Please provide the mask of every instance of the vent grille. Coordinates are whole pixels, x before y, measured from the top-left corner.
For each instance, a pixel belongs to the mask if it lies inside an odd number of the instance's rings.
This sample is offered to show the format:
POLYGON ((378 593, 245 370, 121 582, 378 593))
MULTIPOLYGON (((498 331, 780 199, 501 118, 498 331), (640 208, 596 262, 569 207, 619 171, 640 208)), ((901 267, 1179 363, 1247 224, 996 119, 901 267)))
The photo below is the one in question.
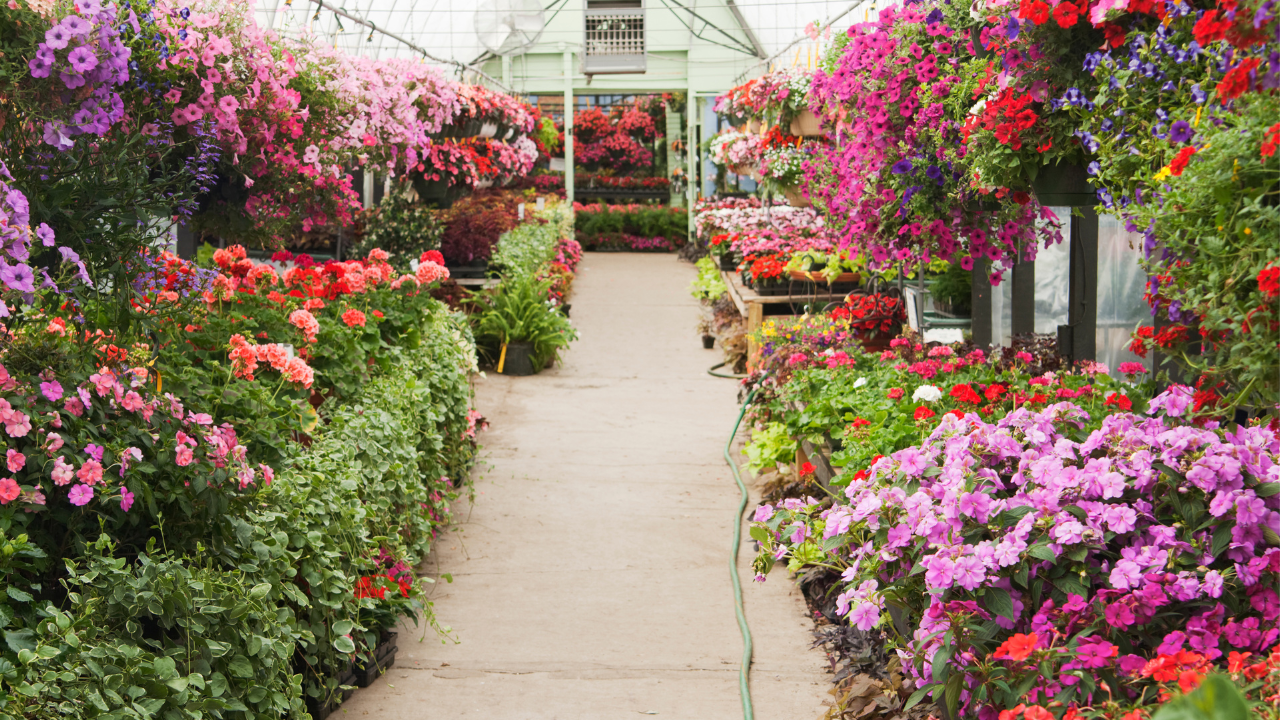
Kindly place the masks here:
POLYGON ((645 42, 645 19, 644 10, 640 8, 590 8, 586 10, 584 71, 588 74, 619 73, 643 73, 646 69, 645 42))

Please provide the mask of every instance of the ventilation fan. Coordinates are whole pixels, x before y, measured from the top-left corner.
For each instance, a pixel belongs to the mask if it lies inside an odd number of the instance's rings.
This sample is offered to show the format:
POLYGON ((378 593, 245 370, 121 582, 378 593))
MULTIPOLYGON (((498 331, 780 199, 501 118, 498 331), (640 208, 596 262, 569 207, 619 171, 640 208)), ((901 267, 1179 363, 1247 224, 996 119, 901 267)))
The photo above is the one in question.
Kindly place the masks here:
POLYGON ((486 49, 500 56, 513 56, 526 52, 539 40, 545 26, 545 16, 540 0, 484 0, 474 13, 474 25, 479 41, 486 49))

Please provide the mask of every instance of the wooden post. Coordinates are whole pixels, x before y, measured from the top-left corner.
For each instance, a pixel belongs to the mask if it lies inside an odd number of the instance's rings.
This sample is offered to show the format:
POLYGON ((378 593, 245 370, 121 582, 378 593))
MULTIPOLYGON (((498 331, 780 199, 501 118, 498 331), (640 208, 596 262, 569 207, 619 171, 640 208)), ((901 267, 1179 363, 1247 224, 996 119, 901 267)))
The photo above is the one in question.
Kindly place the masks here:
POLYGON ((1012 270, 1012 282, 1011 335, 1035 333, 1035 267, 1034 262, 1024 262, 1020 254, 1017 262, 1012 270))
POLYGON ((1072 218, 1070 238, 1070 268, 1068 314, 1068 325, 1059 326, 1059 352, 1073 362, 1079 362, 1096 359, 1097 288, 1098 215, 1092 206, 1080 207, 1081 215, 1072 218))

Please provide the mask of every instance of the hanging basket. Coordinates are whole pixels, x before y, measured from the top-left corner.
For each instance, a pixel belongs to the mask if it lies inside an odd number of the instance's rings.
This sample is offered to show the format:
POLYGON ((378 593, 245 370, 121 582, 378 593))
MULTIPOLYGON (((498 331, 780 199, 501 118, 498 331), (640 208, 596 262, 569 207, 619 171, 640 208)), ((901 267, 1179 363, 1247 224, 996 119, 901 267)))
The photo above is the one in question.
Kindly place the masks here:
POLYGON ((757 119, 750 119, 747 123, 747 133, 757 135, 760 133, 762 126, 762 122, 757 119))
POLYGON ((1097 196, 1094 188, 1091 184, 1085 165, 1059 163, 1041 167, 1035 179, 1031 183, 1038 201, 1042 206, 1056 206, 1079 207, 1092 206, 1097 203, 1097 196))
POLYGON ((803 137, 823 136, 823 132, 821 119, 816 116, 811 110, 806 109, 800 111, 791 122, 790 129, 792 135, 803 137))
POLYGON ((799 188, 787 188, 782 191, 790 206, 797 208, 807 208, 812 206, 811 202, 799 188))

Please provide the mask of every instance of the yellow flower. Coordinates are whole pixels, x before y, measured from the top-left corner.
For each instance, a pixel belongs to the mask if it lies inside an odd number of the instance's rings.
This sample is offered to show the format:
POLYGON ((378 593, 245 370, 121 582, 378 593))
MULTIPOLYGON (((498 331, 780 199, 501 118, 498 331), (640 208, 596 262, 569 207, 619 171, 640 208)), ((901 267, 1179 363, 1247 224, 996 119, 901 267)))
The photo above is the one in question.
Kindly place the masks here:
POLYGON ((1163 180, 1168 177, 1172 174, 1171 167, 1168 165, 1166 165, 1157 172, 1154 177, 1154 181, 1158 182, 1163 180))

